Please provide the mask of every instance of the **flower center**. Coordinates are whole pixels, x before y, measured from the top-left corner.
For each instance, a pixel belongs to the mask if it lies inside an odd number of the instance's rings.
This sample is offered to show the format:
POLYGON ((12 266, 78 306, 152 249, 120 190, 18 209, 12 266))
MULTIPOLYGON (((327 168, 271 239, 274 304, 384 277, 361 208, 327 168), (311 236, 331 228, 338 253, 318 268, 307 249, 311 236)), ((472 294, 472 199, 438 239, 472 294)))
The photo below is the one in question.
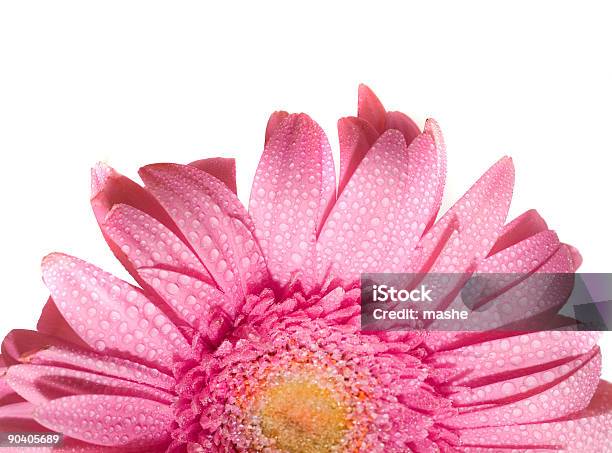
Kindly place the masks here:
POLYGON ((263 390, 259 400, 259 411, 262 432, 268 439, 274 439, 275 447, 288 453, 320 453, 337 451, 350 427, 350 423, 348 418, 349 412, 346 406, 335 396, 333 391, 321 385, 301 379, 293 379, 284 381, 263 390))

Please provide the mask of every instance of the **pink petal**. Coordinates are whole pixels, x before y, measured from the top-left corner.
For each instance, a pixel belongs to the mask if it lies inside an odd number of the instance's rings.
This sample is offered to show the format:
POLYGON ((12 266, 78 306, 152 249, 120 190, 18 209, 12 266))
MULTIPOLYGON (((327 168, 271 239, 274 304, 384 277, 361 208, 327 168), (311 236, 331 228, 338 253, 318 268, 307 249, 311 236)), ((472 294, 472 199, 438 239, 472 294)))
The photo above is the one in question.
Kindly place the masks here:
POLYGON ((358 117, 368 121, 381 135, 385 130, 386 116, 386 112, 384 107, 380 101, 370 88, 363 84, 360 84, 358 92, 358 117))
MULTIPOLYGON (((92 186, 91 205, 99 225, 101 226, 112 207, 117 204, 125 204, 133 207, 156 219, 180 237, 179 231, 167 213, 149 192, 139 185, 128 178, 120 174, 110 167, 99 162, 92 170, 91 174, 92 180, 92 186)), ((131 264, 123 252, 102 231, 107 242, 117 258, 135 278, 138 278, 131 264)))
POLYGON ((191 162, 189 165, 193 166, 201 170, 206 172, 220 180, 227 185, 227 186, 233 193, 237 194, 236 177, 236 163, 234 158, 224 158, 218 157, 216 158, 210 158, 191 162))
POLYGON ((3 360, 7 366, 19 363, 23 361, 28 360, 29 356, 44 348, 54 345, 60 345, 64 346, 68 344, 62 339, 44 334, 34 331, 18 329, 14 329, 6 335, 2 342, 2 350, 3 360))
POLYGON ((80 369, 100 374, 140 383, 166 390, 172 389, 175 383, 172 377, 156 369, 127 360, 114 357, 101 355, 90 350, 84 350, 55 338, 34 331, 22 330, 13 330, 7 336, 2 345, 3 350, 11 356, 11 363, 27 363, 43 365, 49 365, 80 369))
POLYGON ((600 453, 607 452, 612 444, 612 384, 601 380, 596 392, 587 408, 564 419, 556 421, 524 424, 513 424, 502 427, 487 427, 461 430, 461 441, 467 452, 476 452, 481 447, 485 447, 487 451, 494 449, 506 451, 512 449, 520 451, 535 450, 539 451, 544 449, 557 450, 562 449, 568 452, 593 453, 600 453))
POLYGON ((64 318, 51 297, 49 297, 42 311, 37 324, 37 330, 42 333, 60 338, 64 340, 84 348, 88 347, 84 341, 78 336, 64 318))
POLYGON ((105 219, 106 215, 115 204, 127 204, 144 212, 157 219, 171 229, 175 225, 166 212, 150 193, 141 186, 117 172, 112 168, 102 163, 98 163, 92 170, 92 187, 91 204, 97 219, 100 223, 105 219))
POLYGON ((265 140, 264 144, 266 144, 270 138, 276 131, 276 130, 289 115, 287 111, 277 111, 272 113, 268 121, 265 134, 265 140))
POLYGON ((0 353, 0 407, 10 403, 21 401, 21 398, 17 396, 11 387, 7 383, 5 378, 6 378, 7 369, 8 365, 3 357, 0 353))
MULTIPOLYGON (((338 192, 340 193, 367 152, 383 132, 390 129, 400 130, 408 146, 421 132, 417 125, 406 115, 400 112, 386 112, 379 100, 367 86, 361 85, 359 89, 359 117, 348 117, 338 120, 338 133, 340 141, 340 179, 338 192)), ((445 175, 445 160, 444 143, 438 127, 435 123, 429 126, 429 131, 435 136, 436 144, 441 147, 439 171, 445 175)), ((441 199, 445 176, 438 176, 442 183, 439 189, 439 198, 441 199)), ((428 127, 426 123, 426 131, 428 127)))
POLYGON ((48 428, 65 434, 73 438, 99 445, 134 448, 139 446, 143 449, 165 443, 169 441, 169 434, 174 417, 170 406, 140 398, 120 396, 98 395, 79 395, 56 399, 36 408, 34 416, 37 421, 48 428))
POLYGON ((17 402, 1 406, 0 407, 0 428, 2 432, 47 432, 48 430, 33 419, 34 405, 28 402, 17 402))
POLYGON ((538 267, 534 266, 535 272, 485 305, 487 309, 482 312, 484 317, 480 325, 490 325, 493 330, 501 324, 492 320, 495 313, 504 313, 499 317, 506 323, 518 322, 519 329, 523 320, 530 319, 536 316, 544 316, 543 322, 547 323, 550 318, 547 313, 554 313, 565 304, 574 287, 573 264, 567 246, 561 245, 551 257, 538 267), (485 322, 486 317, 490 317, 491 321, 485 322))
POLYGON ((167 270, 152 268, 144 268, 140 271, 143 278, 172 308, 179 316, 192 326, 197 327, 198 321, 211 315, 213 308, 219 308, 232 316, 236 314, 238 308, 235 302, 209 283, 188 275, 167 270))
MULTIPOLYGON (((486 280, 487 288, 477 288, 478 297, 484 300, 502 293, 523 280, 536 271, 559 250, 560 244, 557 236, 553 231, 545 230, 508 247, 485 259, 478 265, 477 272, 481 274, 491 273, 496 275, 486 280)), ((481 304, 473 299, 472 303, 481 304)), ((477 277, 482 279, 482 274, 477 277)))
POLYGON ((560 243, 556 234, 550 230, 544 230, 506 247, 484 259, 478 266, 478 272, 495 273, 506 273, 529 274, 539 267, 553 255, 560 248, 560 243))
POLYGON ((27 402, 21 402, 17 403, 3 406, 0 407, 0 421, 4 418, 8 418, 31 419, 32 413, 34 407, 31 403, 27 402))
POLYGON ((565 360, 591 351, 595 346, 600 335, 599 332, 573 332, 543 331, 518 335, 508 336, 476 343, 435 353, 431 360, 432 365, 439 367, 453 366, 461 374, 456 383, 460 385, 477 381, 485 381, 498 374, 520 372, 519 370, 532 368, 532 372, 549 367, 547 363, 565 360))
POLYGON ((338 193, 341 193, 363 158, 374 144, 380 135, 368 122, 360 118, 352 117, 341 118, 338 122, 338 130, 340 153, 340 167, 338 193))
POLYGON ((390 272, 405 270, 412 251, 418 242, 432 214, 432 202, 436 188, 431 182, 436 179, 436 149, 431 135, 423 133, 407 148, 403 136, 397 130, 389 130, 384 133, 363 159, 334 206, 320 234, 317 245, 319 262, 319 279, 323 281, 331 266, 334 274, 340 276, 348 283, 356 281, 360 273, 369 271, 390 272))
POLYGON ((514 167, 510 158, 505 157, 492 166, 444 216, 428 231, 419 244, 419 252, 420 258, 416 266, 413 266, 414 272, 429 272, 443 273, 464 272, 477 261, 485 257, 499 236, 510 205, 514 180, 514 167))
POLYGON ((445 420, 445 425, 455 428, 470 428, 478 426, 500 426, 524 423, 530 423, 561 418, 587 407, 598 385, 601 368, 601 355, 597 353, 583 365, 563 376, 556 375, 552 370, 548 370, 549 376, 544 372, 543 379, 552 379, 551 384, 541 391, 530 396, 503 404, 465 412, 445 420))
POLYGON ((266 282, 267 272, 262 254, 252 234, 252 222, 241 203, 231 191, 220 181, 204 172, 193 167, 174 164, 157 164, 144 167, 139 171, 146 185, 173 217, 192 248, 206 267, 219 287, 227 294, 240 299, 249 292, 259 290, 261 285, 266 282))
POLYGON ((256 235, 268 262, 268 266, 273 277, 282 284, 288 283, 292 277, 304 271, 301 280, 307 286, 314 284, 311 277, 315 262, 315 245, 318 228, 335 194, 335 179, 330 147, 321 128, 305 114, 289 115, 276 129, 266 145, 257 170, 251 194, 249 209, 256 227, 256 235))
POLYGON ((161 267, 202 276, 207 279, 211 278, 209 273, 191 249, 169 229, 150 216, 128 205, 120 204, 114 206, 108 214, 102 226, 103 231, 120 248, 137 272, 144 267, 161 267))
POLYGON ((8 371, 6 380, 17 393, 27 400, 37 405, 45 403, 51 400, 66 396, 82 394, 103 394, 141 397, 166 404, 173 403, 174 396, 162 390, 125 380, 62 367, 26 364, 28 365, 13 365, 8 371))
POLYGON ((419 128, 412 119, 403 113, 399 112, 386 112, 386 118, 385 129, 395 129, 400 131, 404 137, 407 144, 410 144, 421 132, 419 128))
MULTIPOLYGON (((490 285, 493 294, 485 295, 483 300, 476 299, 471 301, 479 310, 474 311, 461 329, 474 331, 486 329, 494 330, 506 326, 514 326, 512 330, 527 330, 527 320, 533 321, 537 316, 543 316, 547 329, 551 329, 549 312, 555 312, 565 304, 573 288, 574 282, 572 263, 566 248, 562 247, 548 260, 538 268, 536 272, 523 279, 514 280, 516 274, 510 274, 505 288, 503 277, 493 277, 494 284, 490 285), (499 284, 498 289, 494 286, 499 284), (505 291, 500 293, 495 291, 505 291)), ((459 328, 455 322, 434 322, 435 330, 451 330, 459 328)), ((454 308, 460 309, 464 307, 463 302, 454 308)), ((507 331, 511 329, 504 327, 507 331)))
POLYGON ((535 210, 529 210, 524 213, 506 225, 504 227, 499 237, 490 252, 491 255, 498 253, 498 252, 524 240, 536 234, 548 229, 547 224, 535 210))
POLYGON ((186 358, 190 353, 190 347, 178 329, 158 307, 148 300, 140 290, 92 265, 71 256, 60 254, 51 254, 43 260, 43 278, 63 316, 82 339, 97 351, 124 356, 136 357, 148 363, 152 363, 166 370, 172 365, 175 354, 186 358))
POLYGON ((564 244, 568 249, 570 252, 572 260, 573 266, 573 270, 576 271, 581 265, 583 260, 581 255, 579 251, 574 247, 570 245, 566 244, 564 244))
POLYGON ((94 353, 59 347, 50 347, 39 352, 30 357, 29 363, 36 364, 47 364, 73 367, 91 371, 97 374, 110 376, 163 389, 170 392, 174 385, 174 379, 168 375, 156 369, 127 360, 101 355, 94 353))
POLYGON ((365 85, 360 84, 358 94, 358 117, 369 124, 380 134, 390 129, 394 129, 400 131, 404 137, 408 146, 421 132, 420 129, 412 119, 406 115, 400 112, 387 112, 381 102, 371 89, 365 85))
POLYGON ((434 201, 433 214, 427 229, 433 224, 441 206, 446 180, 446 168, 447 164, 446 149, 446 145, 440 128, 437 122, 429 117, 425 123, 424 132, 430 134, 434 141, 437 155, 436 164, 437 173, 436 186, 436 192, 434 196, 434 201))
POLYGON ((576 357, 571 357, 561 362, 551 362, 536 370, 523 368, 510 374, 491 375, 490 379, 480 381, 466 387, 464 391, 451 395, 451 399, 456 406, 467 406, 467 410, 473 406, 485 406, 492 403, 499 403, 522 400, 526 397, 539 394, 556 385, 559 381, 567 379, 588 362, 601 355, 597 348, 576 357))

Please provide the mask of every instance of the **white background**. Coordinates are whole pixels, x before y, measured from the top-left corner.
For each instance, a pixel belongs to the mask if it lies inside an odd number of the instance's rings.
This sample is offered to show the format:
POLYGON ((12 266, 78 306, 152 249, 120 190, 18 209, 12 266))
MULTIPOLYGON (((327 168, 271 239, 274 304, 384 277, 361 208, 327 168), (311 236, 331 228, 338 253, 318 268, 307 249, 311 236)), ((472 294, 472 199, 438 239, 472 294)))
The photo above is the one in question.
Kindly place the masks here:
MULTIPOLYGON (((133 178, 139 165, 156 161, 186 162, 216 155, 237 156, 239 195, 246 200, 262 145, 267 115, 276 108, 308 112, 327 130, 336 151, 336 118, 355 113, 357 84, 364 81, 374 89, 389 109, 402 109, 421 124, 428 115, 438 119, 445 133, 449 152, 449 182, 444 206, 448 206, 492 163, 505 153, 513 156, 518 171, 511 216, 536 206, 564 241, 577 245, 584 257, 583 272, 612 272, 609 204, 612 195, 610 177, 612 81, 610 14, 602 2, 375 2, 251 2, 208 5, 204 2, 0 2, 0 126, 1 178, 0 336, 15 327, 33 327, 47 295, 39 274, 40 257, 54 250, 75 254, 126 278, 126 273, 107 250, 89 209, 89 166, 102 159, 133 178)), ((612 378, 612 350, 606 341, 605 374, 612 378)))

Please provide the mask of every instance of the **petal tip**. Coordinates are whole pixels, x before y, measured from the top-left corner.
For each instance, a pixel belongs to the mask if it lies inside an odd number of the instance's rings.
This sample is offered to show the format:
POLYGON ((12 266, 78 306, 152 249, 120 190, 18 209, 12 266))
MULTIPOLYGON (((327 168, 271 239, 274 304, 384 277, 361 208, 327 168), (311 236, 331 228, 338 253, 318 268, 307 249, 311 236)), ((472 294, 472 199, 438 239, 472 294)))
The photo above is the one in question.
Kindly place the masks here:
POLYGON ((264 145, 267 144, 271 137, 275 134, 278 129, 287 118, 290 114, 286 111, 279 110, 272 113, 269 118, 266 127, 264 145))
POLYGON ((56 259, 57 252, 52 252, 42 257, 41 262, 41 267, 44 269, 53 264, 53 263, 56 259))
POLYGON ((358 117, 365 119, 380 133, 384 132, 386 119, 386 111, 381 101, 368 86, 364 84, 360 84, 358 90, 358 117))
POLYGON ((513 179, 515 174, 515 168, 514 163, 512 157, 508 156, 504 156, 494 164, 492 168, 497 170, 503 174, 506 174, 513 179))
POLYGON ((41 261, 41 266, 43 278, 55 269, 64 264, 66 260, 73 260, 74 258, 69 255, 59 252, 53 252, 44 256, 41 261))
POLYGON ((95 164, 91 169, 91 199, 94 199, 104 188, 109 178, 115 173, 114 169, 105 163, 100 161, 95 164))
POLYGON ((395 145, 399 145, 405 148, 407 148, 408 145, 405 138, 404 134, 400 131, 396 129, 388 129, 381 134, 377 141, 377 142, 391 144, 395 145))
POLYGON ((138 173, 140 176, 145 175, 149 175, 149 174, 153 175, 157 173, 162 169, 164 164, 158 163, 152 163, 154 164, 149 164, 141 167, 139 168, 138 173))
POLYGON ((358 92, 359 100, 364 100, 367 98, 373 98, 377 100, 378 100, 378 98, 370 87, 364 83, 360 83, 358 86, 358 92))
POLYGON ((169 169, 173 169, 182 165, 170 163, 152 163, 154 164, 149 164, 142 167, 138 169, 138 174, 143 181, 146 187, 166 179, 168 174, 167 173, 169 169))
POLYGON ((569 250, 571 259, 574 266, 574 270, 577 270, 581 265, 583 261, 583 258, 581 254, 577 248, 571 245, 567 244, 565 244, 569 250))
POLYGON ((441 134, 441 129, 439 123, 433 118, 427 118, 425 122, 424 129, 424 131, 428 132, 433 135, 435 136, 437 134, 441 134))

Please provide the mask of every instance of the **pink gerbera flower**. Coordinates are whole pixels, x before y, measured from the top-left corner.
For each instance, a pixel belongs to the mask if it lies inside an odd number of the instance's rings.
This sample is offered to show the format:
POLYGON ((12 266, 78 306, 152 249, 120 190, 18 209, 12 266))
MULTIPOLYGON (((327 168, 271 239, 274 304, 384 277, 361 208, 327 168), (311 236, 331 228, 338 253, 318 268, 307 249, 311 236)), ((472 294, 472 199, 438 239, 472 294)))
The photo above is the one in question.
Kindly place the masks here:
POLYGON ((155 164, 140 169, 144 188, 102 164, 92 171, 92 207, 108 244, 139 285, 127 283, 78 258, 52 253, 43 260, 43 278, 51 294, 35 331, 14 330, 4 339, 0 361, 0 425, 4 431, 55 431, 66 435, 59 451, 320 452, 459 452, 525 450, 611 451, 611 385, 599 380, 601 360, 595 332, 480 333, 360 332, 359 275, 364 272, 538 272, 573 273, 580 263, 579 253, 561 242, 534 210, 505 224, 513 187, 513 162, 505 157, 492 166, 446 214, 436 221, 445 182, 445 146, 437 123, 428 119, 422 132, 404 113, 386 111, 368 87, 360 86, 358 116, 339 120, 340 172, 337 186, 329 142, 320 127, 305 114, 273 113, 267 126, 264 152, 256 173, 248 213, 236 197, 234 160, 208 159, 187 165, 155 164))

